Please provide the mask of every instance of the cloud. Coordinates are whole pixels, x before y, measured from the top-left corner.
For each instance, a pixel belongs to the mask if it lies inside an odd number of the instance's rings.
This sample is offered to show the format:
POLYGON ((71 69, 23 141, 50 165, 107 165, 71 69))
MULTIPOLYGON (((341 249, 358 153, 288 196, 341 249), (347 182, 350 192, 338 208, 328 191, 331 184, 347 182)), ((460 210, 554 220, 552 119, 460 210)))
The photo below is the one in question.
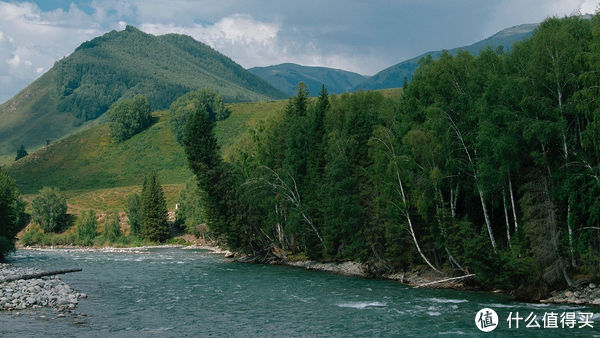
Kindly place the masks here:
POLYGON ((25 2, 16 3, 0 1, 0 52, 0 76, 4 85, 0 89, 0 103, 13 96, 41 74, 44 69, 49 69, 55 61, 72 52, 77 45, 86 40, 103 33, 104 29, 88 15, 72 3, 67 10, 59 9, 48 11, 42 11, 36 4, 25 2))

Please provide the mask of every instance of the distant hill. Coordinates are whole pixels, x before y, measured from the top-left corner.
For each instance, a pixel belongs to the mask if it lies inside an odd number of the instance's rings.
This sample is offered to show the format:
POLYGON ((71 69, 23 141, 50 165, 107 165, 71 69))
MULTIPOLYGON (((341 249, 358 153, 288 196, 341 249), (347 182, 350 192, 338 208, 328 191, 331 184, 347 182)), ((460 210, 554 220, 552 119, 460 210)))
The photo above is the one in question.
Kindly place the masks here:
MULTIPOLYGON (((383 70, 351 89, 356 90, 362 89, 367 90, 402 87, 404 82, 405 76, 409 81, 418 65, 418 61, 423 57, 430 55, 434 58, 439 57, 443 51, 434 51, 420 55, 416 57, 397 64, 383 70)), ((490 37, 483 40, 467 46, 450 49, 449 52, 454 55, 460 50, 466 50, 473 54, 477 54, 482 50, 488 47, 495 48, 499 46, 503 46, 504 50, 508 51, 514 43, 525 39, 531 36, 538 24, 524 24, 502 30, 490 37)))
POLYGON ((295 94, 297 84, 301 81, 305 83, 309 91, 312 96, 317 96, 321 89, 321 85, 324 83, 329 93, 338 94, 349 91, 367 79, 365 76, 355 73, 338 69, 304 66, 291 63, 285 63, 273 66, 249 68, 249 71, 263 79, 279 90, 289 95, 295 94))
POLYGON ((191 90, 203 87, 210 87, 220 92, 226 102, 252 101, 285 98, 284 94, 222 54, 188 36, 175 34, 155 36, 143 32, 131 26, 122 31, 113 31, 81 44, 71 55, 55 63, 51 69, 11 99, 0 106, 0 155, 14 153, 20 144, 24 144, 28 150, 46 144, 46 140, 54 141, 72 132, 89 121, 98 118, 119 98, 143 94, 147 96, 153 109, 166 109, 174 99, 191 90))

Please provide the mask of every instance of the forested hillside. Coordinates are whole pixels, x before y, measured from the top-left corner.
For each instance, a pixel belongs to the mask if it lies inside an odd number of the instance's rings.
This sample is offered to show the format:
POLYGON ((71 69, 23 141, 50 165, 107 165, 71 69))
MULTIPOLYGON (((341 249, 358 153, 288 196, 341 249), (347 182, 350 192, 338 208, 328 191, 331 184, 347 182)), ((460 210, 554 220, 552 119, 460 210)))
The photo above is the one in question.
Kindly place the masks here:
POLYGON ((173 34, 154 36, 140 31, 134 27, 128 26, 124 31, 113 31, 82 44, 69 56, 56 62, 53 68, 10 100, 0 106, 0 154, 13 154, 22 143, 28 149, 46 144, 47 140, 54 141, 68 134, 87 122, 100 116, 116 101, 123 97, 128 98, 141 94, 147 97, 153 110, 166 109, 174 99, 193 89, 211 87, 220 93, 226 102, 254 101, 285 97, 285 95, 258 77, 252 74, 227 57, 188 36, 173 34))
POLYGON ((307 87, 312 97, 318 95, 322 84, 324 84, 332 94, 340 94, 351 90, 364 81, 367 77, 359 74, 343 70, 324 67, 318 67, 304 66, 291 63, 285 63, 277 65, 265 67, 254 67, 249 69, 250 72, 260 77, 281 91, 291 96, 295 93, 296 86, 299 82, 303 82, 307 87))
POLYGON ((227 152, 227 162, 221 159, 214 136, 214 124, 201 109, 189 119, 186 137, 186 155, 204 193, 202 201, 211 230, 221 236, 232 249, 254 255, 259 262, 276 248, 324 261, 359 260, 368 264, 374 276, 421 265, 450 274, 475 273, 477 282, 485 287, 511 290, 520 298, 537 299, 553 289, 573 284, 573 277, 600 273, 600 124, 600 15, 588 20, 575 17, 548 19, 539 25, 530 39, 514 45, 511 51, 503 54, 488 48, 475 57, 470 52, 442 53, 437 61, 430 57, 423 59, 400 99, 388 98, 374 91, 330 97, 324 88, 316 103, 308 102, 302 83, 284 111, 252 130, 227 152))

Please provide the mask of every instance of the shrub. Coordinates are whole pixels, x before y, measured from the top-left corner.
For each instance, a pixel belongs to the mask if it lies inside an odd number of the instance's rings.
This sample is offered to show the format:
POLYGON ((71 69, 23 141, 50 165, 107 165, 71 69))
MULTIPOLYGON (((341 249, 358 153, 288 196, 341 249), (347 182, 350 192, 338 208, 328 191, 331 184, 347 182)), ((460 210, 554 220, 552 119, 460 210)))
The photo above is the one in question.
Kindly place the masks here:
POLYGON ((76 236, 78 244, 87 246, 92 245, 96 236, 98 235, 97 230, 97 226, 96 215, 93 210, 89 210, 81 215, 77 222, 76 231, 76 236))
POLYGON ((146 97, 142 95, 138 95, 131 99, 123 99, 113 104, 107 112, 111 137, 120 142, 128 139, 144 129, 152 123, 151 109, 146 97))
POLYGON ((68 220, 66 212, 67 212, 67 206, 65 197, 61 195, 57 188, 52 188, 44 187, 32 201, 32 218, 34 222, 38 223, 45 232, 60 232, 66 224, 68 220))
POLYGON ((115 242, 121 237, 121 232, 119 219, 118 214, 113 212, 114 213, 108 213, 104 225, 104 236, 106 240, 110 243, 115 242))

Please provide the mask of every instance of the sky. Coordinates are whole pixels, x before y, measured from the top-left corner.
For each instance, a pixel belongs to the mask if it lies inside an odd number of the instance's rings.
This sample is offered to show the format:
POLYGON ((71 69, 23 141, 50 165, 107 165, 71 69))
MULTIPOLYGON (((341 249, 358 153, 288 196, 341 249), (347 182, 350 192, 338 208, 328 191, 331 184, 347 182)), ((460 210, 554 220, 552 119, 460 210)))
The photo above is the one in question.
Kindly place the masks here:
POLYGON ((53 66, 54 62, 70 54, 81 43, 112 30, 122 30, 127 25, 132 25, 148 33, 156 35, 175 32, 189 35, 228 56, 246 68, 291 62, 311 66, 324 66, 352 71, 365 75, 372 75, 390 66, 428 51, 465 46, 485 38, 505 28, 521 24, 539 22, 550 16, 559 16, 593 13, 597 10, 600 0, 330 0, 307 0, 301 1, 279 0, 87 0, 52 0, 6 1, 0 0, 0 103, 7 100, 53 66))

